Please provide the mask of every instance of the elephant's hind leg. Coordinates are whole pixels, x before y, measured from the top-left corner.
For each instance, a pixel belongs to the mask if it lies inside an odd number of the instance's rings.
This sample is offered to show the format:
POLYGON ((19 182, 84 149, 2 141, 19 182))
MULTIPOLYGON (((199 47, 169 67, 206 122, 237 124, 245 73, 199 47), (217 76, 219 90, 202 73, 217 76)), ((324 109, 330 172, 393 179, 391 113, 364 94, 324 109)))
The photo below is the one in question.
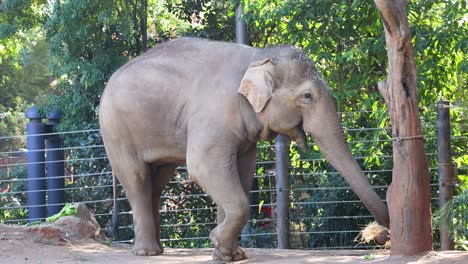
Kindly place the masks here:
POLYGON ((137 255, 158 255, 162 253, 162 249, 157 240, 153 211, 151 175, 151 167, 145 163, 137 160, 131 155, 125 155, 124 159, 119 159, 119 162, 111 162, 114 170, 127 195, 132 211, 135 235, 134 242, 133 253, 137 255))
POLYGON ((152 184, 152 192, 153 212, 155 228, 156 236, 157 243, 161 249, 161 253, 164 251, 160 243, 160 207, 161 195, 165 187, 174 176, 176 165, 169 164, 164 166, 153 167, 152 184))

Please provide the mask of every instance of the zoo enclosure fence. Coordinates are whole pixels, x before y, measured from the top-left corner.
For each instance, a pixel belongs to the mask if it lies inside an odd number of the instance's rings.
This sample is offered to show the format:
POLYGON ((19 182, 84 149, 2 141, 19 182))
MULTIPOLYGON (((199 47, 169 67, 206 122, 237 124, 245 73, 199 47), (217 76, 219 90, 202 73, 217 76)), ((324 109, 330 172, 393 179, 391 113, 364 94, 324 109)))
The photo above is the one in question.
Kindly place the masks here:
MULTIPOLYGON (((373 219, 352 191, 322 157, 314 144, 309 144, 311 153, 300 154, 294 144, 287 148, 286 178, 281 184, 277 177, 275 156, 279 155, 275 145, 261 141, 258 145, 257 170, 253 189, 250 193, 251 218, 241 233, 241 245, 248 247, 278 247, 281 237, 287 236, 287 247, 317 249, 350 249, 375 247, 358 243, 354 240, 363 227, 373 219), (286 204, 277 198, 282 194, 287 196, 286 204), (287 225, 278 225, 282 217, 286 217, 287 225), (280 207, 286 208, 286 215, 281 215, 280 207)), ((0 221, 9 224, 25 224, 32 221, 44 221, 47 216, 31 217, 33 210, 48 208, 48 216, 54 213, 66 203, 83 202, 95 213, 96 218, 108 235, 116 241, 131 242, 133 237, 131 211, 121 185, 113 186, 112 172, 109 166, 98 128, 63 132, 52 132, 53 122, 58 123, 59 116, 55 121, 49 122, 49 131, 39 131, 36 136, 63 141, 63 146, 48 144, 27 150, 11 149, 0 152, 0 221), (39 166, 50 174, 35 175, 33 180, 26 174, 26 166, 39 166), (32 204, 30 200, 35 194, 45 197, 38 203, 32 204), (31 160, 30 155, 39 153, 46 157, 41 160, 31 160), (42 181, 41 185, 31 186, 31 181, 42 181), (57 193, 64 196, 61 202, 56 199, 57 193), (50 167, 50 163, 59 164, 59 168, 50 167), (57 154, 61 150, 63 155, 57 154)), ((165 246, 178 247, 210 247, 209 232, 216 224, 216 207, 208 196, 195 186, 188 176, 185 167, 180 166, 163 194, 161 204, 161 240, 165 246)), ((350 147, 376 191, 383 200, 391 179, 392 159, 392 141, 388 122, 381 122, 377 125, 366 127, 353 127, 353 122, 345 122, 363 116, 385 116, 384 110, 340 113, 344 121, 350 147)), ((435 115, 436 107, 431 107, 427 118, 422 118, 430 173, 433 211, 437 208, 439 192, 452 189, 457 183, 455 174, 443 179, 438 178, 440 167, 446 165, 438 163, 437 142, 435 115)), ((468 155, 466 147, 467 142, 466 105, 439 104, 438 110, 452 108, 458 111, 455 123, 451 125, 452 137, 447 139, 457 151, 448 150, 448 157, 463 161, 455 165, 450 161, 450 168, 461 175, 467 175, 468 165, 463 163, 468 155)), ((16 146, 25 146, 27 135, 0 136, 0 146, 7 141, 17 140, 16 146)), ((38 125, 40 117, 35 116, 31 121, 38 125)))

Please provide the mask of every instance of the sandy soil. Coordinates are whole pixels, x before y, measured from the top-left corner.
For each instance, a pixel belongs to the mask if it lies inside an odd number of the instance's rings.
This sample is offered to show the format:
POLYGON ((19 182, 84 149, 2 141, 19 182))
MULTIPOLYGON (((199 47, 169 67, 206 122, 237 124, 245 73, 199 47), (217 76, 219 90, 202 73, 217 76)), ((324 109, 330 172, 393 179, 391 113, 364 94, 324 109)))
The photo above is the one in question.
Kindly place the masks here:
MULTIPOLYGON (((73 263, 129 263, 133 264, 154 263, 180 264, 185 263, 224 263, 211 260, 211 249, 167 249, 163 255, 150 257, 139 257, 129 253, 129 245, 113 245, 109 246, 92 240, 73 241, 53 236, 48 237, 25 231, 24 227, 0 225, 0 262, 9 264, 26 263, 60 263, 64 264, 73 263)), ((439 252, 431 252, 423 256, 407 258, 397 257, 389 257, 389 253, 385 251, 339 250, 331 251, 256 249, 247 249, 248 259, 236 263, 267 263, 271 264, 288 263, 404 263, 445 263, 455 264, 468 263, 468 252, 453 251, 439 252)))

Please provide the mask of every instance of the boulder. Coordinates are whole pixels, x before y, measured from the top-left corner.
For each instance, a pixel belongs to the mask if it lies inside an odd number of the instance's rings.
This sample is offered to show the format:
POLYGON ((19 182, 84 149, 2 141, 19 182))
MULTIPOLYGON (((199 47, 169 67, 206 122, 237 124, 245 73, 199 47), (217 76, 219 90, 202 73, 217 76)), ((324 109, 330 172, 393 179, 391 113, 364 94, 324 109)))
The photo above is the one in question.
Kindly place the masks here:
POLYGON ((34 237, 34 241, 47 244, 58 244, 66 242, 82 242, 86 240, 95 240, 102 242, 106 240, 101 228, 94 216, 89 210, 84 203, 78 203, 73 205, 77 207, 77 214, 73 216, 64 216, 51 223, 35 226, 28 227, 26 231, 31 233, 34 237))

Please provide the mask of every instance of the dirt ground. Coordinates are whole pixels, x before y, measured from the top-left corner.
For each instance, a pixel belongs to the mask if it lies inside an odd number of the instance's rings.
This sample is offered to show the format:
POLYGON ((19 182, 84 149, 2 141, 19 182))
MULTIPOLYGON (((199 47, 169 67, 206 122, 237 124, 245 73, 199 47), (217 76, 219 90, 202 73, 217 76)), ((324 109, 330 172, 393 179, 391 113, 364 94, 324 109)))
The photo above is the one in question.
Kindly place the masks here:
MULTIPOLYGON (((160 256, 144 257, 135 256, 129 252, 129 245, 107 245, 92 240, 72 241, 67 239, 59 238, 52 234, 39 234, 27 231, 24 227, 0 225, 0 262, 9 264, 26 263, 59 263, 63 264, 74 263, 129 263, 134 264, 157 263, 177 264, 190 263, 224 263, 211 260, 211 249, 166 249, 164 254, 160 256)), ((468 252, 455 251, 433 252, 423 256, 407 258, 397 257, 389 257, 389 252, 383 251, 339 250, 321 251, 307 250, 246 249, 249 258, 236 263, 267 263, 271 264, 288 263, 404 263, 446 263, 455 264, 468 263, 468 252)))

